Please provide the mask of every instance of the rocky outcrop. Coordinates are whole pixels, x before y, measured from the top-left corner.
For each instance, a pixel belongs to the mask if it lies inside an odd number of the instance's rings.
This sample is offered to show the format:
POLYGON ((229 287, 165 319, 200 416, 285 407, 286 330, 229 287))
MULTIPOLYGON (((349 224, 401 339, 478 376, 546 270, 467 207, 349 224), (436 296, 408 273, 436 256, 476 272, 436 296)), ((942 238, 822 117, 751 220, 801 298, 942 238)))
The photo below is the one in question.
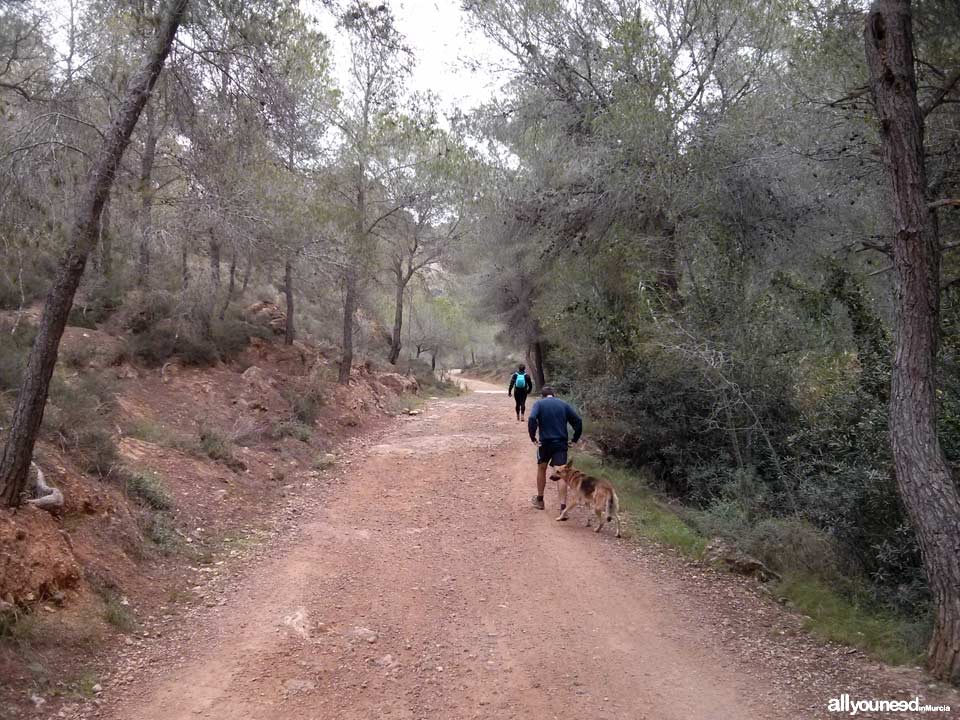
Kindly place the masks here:
POLYGON ((378 376, 378 382, 390 390, 398 394, 411 393, 416 393, 419 389, 419 385, 415 378, 408 377, 395 373, 387 373, 378 376))
POLYGON ((249 306, 243 311, 243 317, 249 323, 269 328, 276 335, 284 335, 286 331, 286 313, 275 304, 270 302, 262 301, 249 306))

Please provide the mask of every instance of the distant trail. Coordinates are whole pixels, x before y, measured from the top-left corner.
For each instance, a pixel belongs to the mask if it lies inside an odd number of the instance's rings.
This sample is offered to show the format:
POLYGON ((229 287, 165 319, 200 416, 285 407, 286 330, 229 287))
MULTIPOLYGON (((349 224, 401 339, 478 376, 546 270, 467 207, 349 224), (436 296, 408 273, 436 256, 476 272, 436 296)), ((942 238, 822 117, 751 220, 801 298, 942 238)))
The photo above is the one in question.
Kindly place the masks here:
MULTIPOLYGON (((167 650, 167 657, 183 659, 165 666, 161 681, 143 680, 119 698, 106 695, 105 716, 130 720, 182 720, 204 717, 228 720, 423 718, 571 718, 649 720, 767 720, 824 717, 825 698, 769 685, 764 666, 741 660, 712 633, 698 604, 643 561, 635 541, 594 535, 582 526, 582 515, 566 524, 555 523, 556 495, 550 487, 546 514, 528 504, 533 488, 532 448, 504 390, 498 395, 483 393, 433 403, 424 415, 405 419, 385 437, 371 441, 340 490, 307 516, 290 549, 256 565, 220 611, 193 627, 190 642, 167 650)), ((471 381, 476 390, 492 390, 495 386, 471 381)))

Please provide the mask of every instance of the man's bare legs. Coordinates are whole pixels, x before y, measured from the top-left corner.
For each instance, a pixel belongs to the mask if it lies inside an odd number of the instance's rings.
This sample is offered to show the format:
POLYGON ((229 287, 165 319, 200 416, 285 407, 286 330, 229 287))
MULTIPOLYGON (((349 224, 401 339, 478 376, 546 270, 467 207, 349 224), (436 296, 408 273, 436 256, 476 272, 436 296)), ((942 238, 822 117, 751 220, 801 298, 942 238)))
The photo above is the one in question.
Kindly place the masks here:
POLYGON ((547 463, 539 463, 537 469, 537 498, 541 503, 545 492, 546 482, 546 474, 548 466, 547 463))

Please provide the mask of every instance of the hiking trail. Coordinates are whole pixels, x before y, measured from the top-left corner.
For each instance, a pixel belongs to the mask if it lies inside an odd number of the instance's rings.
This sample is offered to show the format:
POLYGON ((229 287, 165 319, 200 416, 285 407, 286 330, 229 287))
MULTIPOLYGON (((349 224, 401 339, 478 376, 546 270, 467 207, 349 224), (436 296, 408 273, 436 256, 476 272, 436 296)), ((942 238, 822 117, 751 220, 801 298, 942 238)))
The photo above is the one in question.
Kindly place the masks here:
POLYGON ((848 692, 863 697, 915 691, 919 673, 886 669, 847 648, 820 645, 797 631, 800 620, 747 587, 743 580, 696 565, 630 536, 617 541, 608 529, 598 537, 584 526, 585 510, 578 509, 569 523, 556 523, 556 484, 548 483, 546 513, 530 507, 534 478, 533 448, 503 388, 467 380, 475 392, 460 398, 432 401, 422 415, 402 418, 381 437, 368 437, 341 469, 344 478, 313 497, 305 496, 297 524, 272 542, 265 555, 242 569, 222 598, 152 645, 146 659, 113 675, 126 683, 106 683, 100 706, 82 709, 84 715, 127 720, 232 720, 420 718, 573 718, 649 720, 762 720, 830 717, 825 706, 834 693, 848 692))

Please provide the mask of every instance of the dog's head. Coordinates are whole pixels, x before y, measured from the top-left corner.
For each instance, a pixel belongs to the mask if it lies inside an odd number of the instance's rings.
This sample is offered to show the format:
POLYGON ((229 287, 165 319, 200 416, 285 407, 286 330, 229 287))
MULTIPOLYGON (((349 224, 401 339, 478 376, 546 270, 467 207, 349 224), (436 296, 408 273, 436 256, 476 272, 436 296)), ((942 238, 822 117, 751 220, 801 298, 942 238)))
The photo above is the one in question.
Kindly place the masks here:
POLYGON ((550 479, 569 481, 577 472, 573 467, 573 462, 571 458, 567 464, 556 469, 550 479))

